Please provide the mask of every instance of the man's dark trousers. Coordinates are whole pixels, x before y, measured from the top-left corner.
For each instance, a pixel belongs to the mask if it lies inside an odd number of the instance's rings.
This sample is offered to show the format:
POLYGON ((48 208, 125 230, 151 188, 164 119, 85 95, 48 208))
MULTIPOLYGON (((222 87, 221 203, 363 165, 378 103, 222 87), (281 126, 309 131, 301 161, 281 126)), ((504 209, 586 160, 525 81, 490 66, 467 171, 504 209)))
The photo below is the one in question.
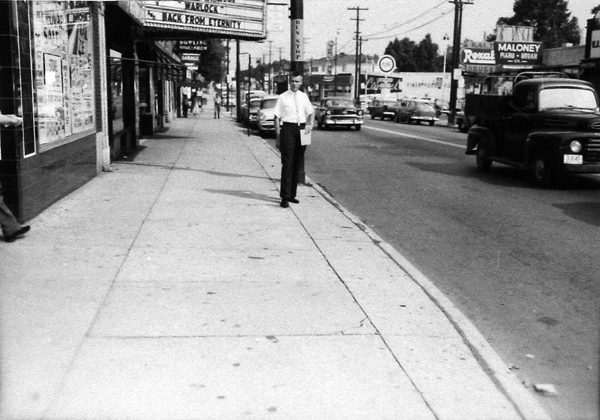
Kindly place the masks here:
POLYGON ((2 188, 0 184, 0 226, 2 231, 5 236, 10 235, 18 231, 22 227, 18 221, 10 210, 6 205, 3 198, 2 188))
POLYGON ((300 131, 305 129, 305 124, 299 124, 283 123, 281 128, 280 137, 280 149, 282 165, 280 195, 281 199, 289 200, 296 197, 297 187, 301 165, 306 148, 306 146, 301 146, 300 131))

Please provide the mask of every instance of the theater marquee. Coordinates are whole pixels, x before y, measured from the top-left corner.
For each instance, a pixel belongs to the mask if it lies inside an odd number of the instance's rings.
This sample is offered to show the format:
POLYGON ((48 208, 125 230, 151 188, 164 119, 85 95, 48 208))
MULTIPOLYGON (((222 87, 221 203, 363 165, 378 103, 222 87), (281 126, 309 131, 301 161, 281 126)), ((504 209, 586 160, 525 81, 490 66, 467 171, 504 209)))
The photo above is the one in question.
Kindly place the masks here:
POLYGON ((154 1, 145 3, 145 15, 144 26, 147 27, 221 35, 225 37, 253 39, 266 39, 266 0, 210 0, 178 1, 172 0, 170 1, 154 1))

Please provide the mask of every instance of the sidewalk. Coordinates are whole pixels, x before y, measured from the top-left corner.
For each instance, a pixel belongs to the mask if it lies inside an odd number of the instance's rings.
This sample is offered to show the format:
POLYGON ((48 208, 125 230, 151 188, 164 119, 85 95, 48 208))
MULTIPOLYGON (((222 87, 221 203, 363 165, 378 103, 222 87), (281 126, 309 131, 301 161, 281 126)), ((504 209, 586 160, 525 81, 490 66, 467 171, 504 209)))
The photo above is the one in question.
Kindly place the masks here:
POLYGON ((280 164, 278 154, 256 135, 250 136, 225 113, 215 121, 207 108, 200 116, 174 120, 166 131, 144 141, 137 155, 113 164, 114 172, 105 172, 31 221, 32 233, 12 244, 0 243, 1 397, 2 419, 217 419, 348 420, 419 419, 543 420, 547 418, 528 391, 521 386, 481 336, 441 293, 400 255, 314 185, 299 187, 300 204, 280 209, 278 192, 280 164))

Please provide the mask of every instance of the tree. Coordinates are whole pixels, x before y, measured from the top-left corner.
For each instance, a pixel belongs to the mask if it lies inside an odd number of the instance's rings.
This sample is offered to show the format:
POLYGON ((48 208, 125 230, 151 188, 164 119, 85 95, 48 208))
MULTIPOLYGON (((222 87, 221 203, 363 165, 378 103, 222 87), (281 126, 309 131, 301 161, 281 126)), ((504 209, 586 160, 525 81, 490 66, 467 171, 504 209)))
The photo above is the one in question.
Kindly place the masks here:
POLYGON ((424 39, 417 44, 408 38, 404 38, 401 40, 395 39, 387 45, 384 54, 391 55, 396 61, 396 67, 399 72, 430 72, 441 71, 443 66, 443 56, 438 56, 438 45, 432 42, 430 34, 427 34, 424 39))
POLYGON ((502 17, 498 19, 497 24, 500 25, 523 26, 530 26, 534 27, 534 40, 543 43, 545 47, 551 48, 558 47, 565 43, 580 44, 581 35, 577 17, 571 17, 571 12, 567 10, 568 2, 565 0, 515 0, 513 8, 514 15, 511 17, 502 17))
POLYGON ((221 82, 222 79, 225 72, 224 61, 226 53, 226 49, 221 40, 217 39, 210 39, 208 43, 208 49, 201 54, 198 68, 198 72, 208 81, 221 82))

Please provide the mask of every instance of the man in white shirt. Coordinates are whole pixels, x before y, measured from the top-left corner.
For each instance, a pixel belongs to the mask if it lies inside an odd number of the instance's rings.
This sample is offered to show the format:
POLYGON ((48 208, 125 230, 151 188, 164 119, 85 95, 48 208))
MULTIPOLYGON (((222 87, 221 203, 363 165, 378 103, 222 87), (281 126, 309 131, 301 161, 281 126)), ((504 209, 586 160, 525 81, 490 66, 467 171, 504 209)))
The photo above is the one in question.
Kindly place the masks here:
POLYGON ((282 165, 280 194, 281 200, 280 207, 289 207, 289 203, 300 203, 296 198, 301 163, 307 146, 301 146, 301 130, 308 134, 312 131, 314 110, 307 95, 299 90, 303 79, 300 73, 295 72, 291 74, 289 90, 280 95, 274 110, 275 133, 279 143, 282 165))

